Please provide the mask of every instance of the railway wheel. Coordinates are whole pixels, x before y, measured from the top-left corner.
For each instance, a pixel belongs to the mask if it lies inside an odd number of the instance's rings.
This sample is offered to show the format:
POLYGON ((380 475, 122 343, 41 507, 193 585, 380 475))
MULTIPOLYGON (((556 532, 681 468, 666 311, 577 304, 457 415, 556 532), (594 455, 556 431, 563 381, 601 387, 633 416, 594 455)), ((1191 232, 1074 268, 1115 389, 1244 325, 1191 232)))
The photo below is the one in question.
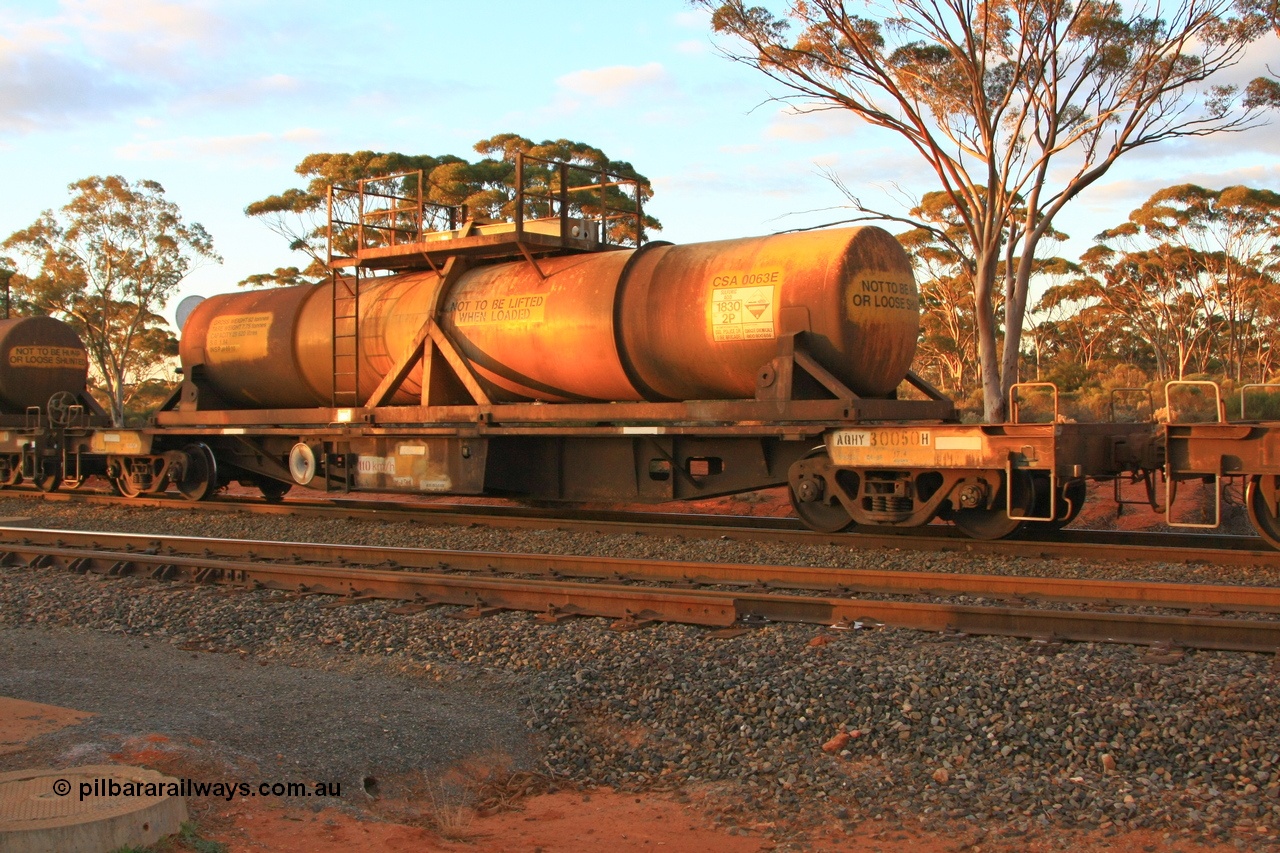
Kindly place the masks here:
POLYGON ((37 460, 37 470, 33 478, 33 482, 39 491, 49 493, 56 491, 62 483, 62 473, 60 461, 51 457, 46 459, 37 460))
MULTIPOLYGON (((1069 524, 1079 515, 1087 498, 1087 482, 1081 479, 1073 479, 1059 485, 1057 516, 1053 521, 1043 521, 1029 522, 1027 526, 1040 531, 1057 531, 1069 524)), ((1043 518, 1049 514, 1051 504, 1049 484, 1047 478, 1037 478, 1035 486, 1036 490, 1036 506, 1032 515, 1043 518)))
POLYGON ((1268 486, 1273 491, 1280 491, 1280 479, 1273 475, 1253 475, 1248 480, 1245 491, 1245 502, 1250 520, 1258 534, 1272 547, 1280 550, 1280 517, 1273 513, 1267 501, 1265 493, 1268 486), (1264 481, 1264 477, 1271 479, 1269 483, 1264 481))
POLYGON ((0 488, 4 488, 13 487, 21 484, 23 480, 21 465, 19 464, 6 463, 5 465, 0 466, 0 488))
POLYGON ((1037 502, 1036 482, 1027 472, 1015 471, 1010 482, 1005 482, 995 496, 994 505, 990 508, 969 508, 953 510, 949 517, 953 524, 972 539, 991 540, 1006 538, 1020 529, 1025 522, 1012 519, 1006 507, 1011 507, 1013 514, 1024 516, 1032 514, 1037 502), (1006 496, 1008 488, 1013 490, 1011 503, 1006 496))
MULTIPOLYGON (((829 487, 824 477, 804 471, 789 485, 788 492, 791 504, 797 515, 808 528, 822 533, 835 533, 851 527, 854 523, 850 515, 829 487)), ((807 460, 825 460, 829 457, 824 446, 812 450, 803 457, 800 464, 807 460)))
POLYGON ((127 472, 119 475, 110 477, 110 479, 113 489, 120 495, 127 498, 137 498, 143 493, 143 489, 133 484, 127 472))
POLYGON ((182 477, 176 482, 178 490, 187 500, 198 501, 208 499, 218 488, 216 461, 211 450, 204 443, 193 443, 183 448, 186 459, 182 477))
POLYGON ((284 497, 292 488, 292 484, 290 483, 272 479, 263 478, 256 483, 265 501, 269 503, 278 503, 282 501, 284 497))

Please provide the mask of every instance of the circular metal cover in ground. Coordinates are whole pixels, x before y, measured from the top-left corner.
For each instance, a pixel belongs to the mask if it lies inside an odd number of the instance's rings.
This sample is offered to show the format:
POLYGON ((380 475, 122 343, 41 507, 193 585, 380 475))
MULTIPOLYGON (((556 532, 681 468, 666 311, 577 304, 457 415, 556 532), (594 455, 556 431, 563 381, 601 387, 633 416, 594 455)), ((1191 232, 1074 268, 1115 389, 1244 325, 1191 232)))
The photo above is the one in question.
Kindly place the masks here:
POLYGON ((114 765, 99 765, 58 770, 42 768, 0 774, 0 848, 7 853, 106 853, 127 845, 144 846, 177 832, 188 815, 178 780, 147 769, 114 765))

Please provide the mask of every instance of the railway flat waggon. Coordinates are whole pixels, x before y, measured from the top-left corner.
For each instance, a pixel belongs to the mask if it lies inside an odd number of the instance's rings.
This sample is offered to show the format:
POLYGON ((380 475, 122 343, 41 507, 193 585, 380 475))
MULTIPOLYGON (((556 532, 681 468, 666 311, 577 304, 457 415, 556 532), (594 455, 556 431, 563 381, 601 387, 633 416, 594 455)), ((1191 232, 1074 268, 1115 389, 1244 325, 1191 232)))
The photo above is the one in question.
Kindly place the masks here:
POLYGON ((113 429, 85 391, 86 358, 71 329, 47 317, 0 323, 0 485, 29 477, 46 490, 102 473, 126 496, 176 489, 192 501, 208 498, 230 481, 255 486, 272 502, 296 486, 331 493, 357 491, 506 496, 539 501, 658 502, 702 498, 786 485, 798 516, 813 530, 917 528, 943 518, 975 538, 1001 538, 1025 528, 1059 529, 1079 514, 1090 481, 1142 483, 1152 508, 1171 507, 1180 482, 1244 477, 1250 515, 1262 536, 1280 548, 1280 447, 1276 423, 1159 424, 1151 414, 1076 424, 1058 414, 1056 389, 1036 383, 1014 386, 1008 424, 961 424, 949 399, 909 370, 919 332, 919 300, 908 256, 890 234, 872 226, 680 245, 645 240, 638 187, 627 209, 609 208, 601 188, 627 186, 626 178, 573 166, 574 187, 563 164, 546 164, 562 178, 554 189, 517 185, 510 222, 493 222, 423 200, 421 175, 393 176, 331 190, 330 279, 320 284, 216 295, 181 313, 181 385, 144 429, 113 429), (1039 416, 1030 415, 1032 398, 1051 402, 1039 416))
MULTIPOLYGON (((642 240, 640 211, 599 211, 596 219, 570 216, 566 188, 541 218, 521 215, 534 200, 519 196, 514 223, 483 223, 451 209, 452 228, 432 231, 386 224, 385 209, 360 210, 362 234, 349 255, 333 257, 334 278, 321 285, 211 297, 185 318, 181 348, 185 382, 149 431, 168 447, 179 434, 202 477, 254 482, 270 494, 296 484, 325 490, 510 495, 537 500, 654 502, 720 495, 787 483, 791 466, 821 447, 827 431, 852 422, 946 423, 955 419, 953 404, 909 371, 918 333, 918 301, 909 260, 895 239, 879 228, 857 228, 676 246, 642 240), (610 241, 619 217, 633 224, 625 244, 610 241), (896 399, 903 381, 918 389, 917 399, 896 399)), ((163 487, 168 473, 158 456, 116 460, 121 489, 132 494, 163 487)), ((595 186, 619 181, 601 173, 595 186)))

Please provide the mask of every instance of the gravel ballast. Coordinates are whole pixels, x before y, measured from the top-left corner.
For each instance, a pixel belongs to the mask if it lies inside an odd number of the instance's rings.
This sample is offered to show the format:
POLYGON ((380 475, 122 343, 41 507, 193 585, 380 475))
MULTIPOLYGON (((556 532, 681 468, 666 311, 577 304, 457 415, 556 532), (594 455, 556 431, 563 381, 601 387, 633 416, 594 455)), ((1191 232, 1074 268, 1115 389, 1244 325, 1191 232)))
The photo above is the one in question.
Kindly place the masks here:
MULTIPOLYGON (((195 679, 198 668, 242 664, 233 687, 267 729, 295 703, 341 710, 373 728, 336 729, 310 744, 278 731, 222 733, 171 693, 173 726, 254 756, 280 737, 282 762, 322 776, 444 765, 470 750, 504 749, 521 765, 579 784, 639 789, 709 782, 726 788, 744 816, 771 813, 838 821, 919 816, 927 826, 977 822, 1023 833, 1053 827, 1100 829, 1106 834, 1136 827, 1268 846, 1280 821, 1280 721, 1271 656, 1204 652, 1159 657, 1126 645, 1067 644, 1058 649, 1014 639, 941 637, 896 629, 840 632, 799 625, 770 625, 724 640, 701 628, 668 624, 631 632, 610 632, 602 619, 545 626, 518 612, 468 622, 449 618, 449 607, 398 617, 384 601, 329 608, 319 596, 291 600, 271 591, 237 594, 130 579, 109 581, 50 570, 3 568, 0 582, 0 693, 81 708, 76 695, 96 695, 108 718, 153 695, 144 677, 124 696, 83 693, 94 669, 59 677, 54 644, 73 637, 88 660, 99 642, 119 667, 136 657, 145 671, 166 672, 165 654, 183 662, 183 677, 195 679), (416 741, 404 733, 418 725, 417 712, 431 722, 416 741)), ((1094 566, 1078 561, 1045 562, 974 555, 844 551, 832 558, 833 549, 480 528, 465 529, 78 506, 2 500, 0 515, 29 517, 40 526, 162 534, 570 553, 623 553, 667 558, 968 571, 1017 571, 1104 577, 1132 574, 1230 583, 1236 571, 1256 582, 1274 570, 1094 566)))

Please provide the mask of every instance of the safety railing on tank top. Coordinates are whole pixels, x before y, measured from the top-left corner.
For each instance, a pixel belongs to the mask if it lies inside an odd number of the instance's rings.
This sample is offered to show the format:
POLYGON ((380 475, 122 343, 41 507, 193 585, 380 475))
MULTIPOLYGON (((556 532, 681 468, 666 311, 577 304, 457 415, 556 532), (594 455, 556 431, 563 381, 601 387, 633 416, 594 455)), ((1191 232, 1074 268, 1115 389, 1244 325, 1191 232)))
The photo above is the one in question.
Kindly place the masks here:
POLYGON ((514 206, 516 233, 522 232, 525 218, 541 220, 560 218, 562 237, 584 236, 609 245, 641 245, 644 238, 643 187, 637 179, 591 167, 517 153, 515 161, 515 183, 519 190, 514 206), (589 223, 595 226, 595 235, 574 235, 573 229, 589 223))
MULTIPOLYGON (((463 227, 470 221, 482 226, 509 221, 516 242, 525 237, 527 222, 544 224, 559 219, 559 238, 600 246, 640 245, 644 240, 643 185, 634 178, 583 165, 530 156, 517 151, 513 164, 514 197, 483 217, 463 205, 450 205, 428 201, 427 177, 422 169, 357 180, 354 184, 331 184, 328 198, 326 239, 330 266, 337 260, 359 258, 368 250, 421 244, 431 235, 452 232, 458 237, 468 236, 463 227)), ((546 228, 539 228, 537 233, 546 235, 546 228)))

